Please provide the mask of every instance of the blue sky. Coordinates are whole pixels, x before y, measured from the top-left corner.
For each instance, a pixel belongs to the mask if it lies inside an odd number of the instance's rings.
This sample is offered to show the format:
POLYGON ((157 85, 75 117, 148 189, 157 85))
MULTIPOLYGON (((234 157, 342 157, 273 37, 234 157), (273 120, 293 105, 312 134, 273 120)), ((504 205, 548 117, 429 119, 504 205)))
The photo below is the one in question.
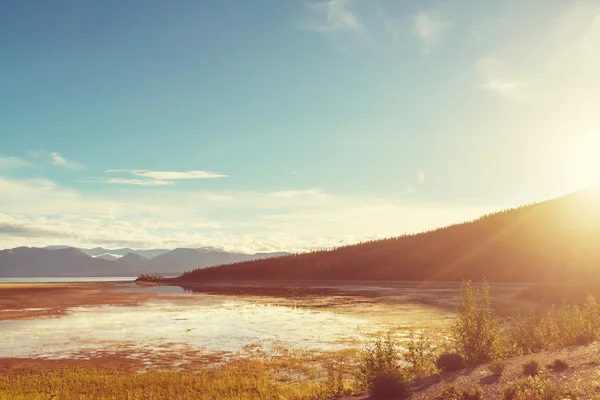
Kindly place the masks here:
POLYGON ((596 181, 600 148, 600 4, 596 1, 437 2, 377 0, 284 1, 180 1, 175 4, 158 1, 71 1, 6 2, 0 6, 0 155, 0 247, 53 244, 155 247, 216 245, 248 251, 301 250, 423 230, 471 218, 489 211, 561 195, 596 181))

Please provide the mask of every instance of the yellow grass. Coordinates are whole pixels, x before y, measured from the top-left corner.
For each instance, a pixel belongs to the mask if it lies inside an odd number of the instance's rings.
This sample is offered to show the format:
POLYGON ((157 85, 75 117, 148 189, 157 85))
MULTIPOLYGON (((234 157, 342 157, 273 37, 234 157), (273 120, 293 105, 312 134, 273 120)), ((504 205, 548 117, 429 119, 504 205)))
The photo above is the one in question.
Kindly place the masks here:
POLYGON ((131 370, 87 368, 63 368, 47 371, 31 372, 0 376, 0 399, 4 400, 115 399, 121 400, 178 399, 211 400, 215 399, 232 400, 279 399, 317 400, 321 398, 322 385, 314 381, 277 377, 273 372, 272 366, 262 361, 251 360, 238 362, 197 372, 185 371, 181 372, 165 371, 138 372, 131 370))

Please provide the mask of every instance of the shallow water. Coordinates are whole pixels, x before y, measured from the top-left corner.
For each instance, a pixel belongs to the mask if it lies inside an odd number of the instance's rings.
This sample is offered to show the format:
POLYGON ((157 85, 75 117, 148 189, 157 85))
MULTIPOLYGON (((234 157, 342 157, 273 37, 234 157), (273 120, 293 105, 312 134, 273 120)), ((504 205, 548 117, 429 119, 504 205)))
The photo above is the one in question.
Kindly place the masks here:
POLYGON ((11 283, 60 283, 83 282, 105 282, 128 281, 133 281, 138 277, 0 277, 0 282, 11 283))
POLYGON ((250 349, 270 352, 281 346, 293 349, 328 350, 339 350, 367 339, 367 335, 377 329, 370 320, 330 312, 269 305, 259 305, 244 301, 195 296, 193 301, 178 302, 165 300, 148 302, 138 306, 120 306, 78 307, 69 309, 66 315, 24 320, 12 320, 0 322, 0 357, 37 357, 51 359, 79 357, 86 358, 101 354, 112 354, 127 350, 135 357, 136 352, 157 356, 168 353, 189 351, 210 354, 225 352, 229 354, 246 354, 250 349))

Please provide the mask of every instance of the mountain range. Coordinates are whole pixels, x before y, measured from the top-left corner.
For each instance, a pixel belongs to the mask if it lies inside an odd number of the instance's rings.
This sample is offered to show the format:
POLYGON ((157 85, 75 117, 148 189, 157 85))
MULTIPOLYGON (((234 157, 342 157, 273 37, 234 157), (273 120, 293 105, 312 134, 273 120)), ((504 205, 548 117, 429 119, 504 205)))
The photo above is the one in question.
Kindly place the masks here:
POLYGON ((182 275, 178 281, 234 280, 371 280, 458 281, 464 279, 481 280, 485 278, 498 282, 543 282, 598 281, 600 277, 600 190, 588 189, 563 197, 487 215, 475 220, 422 233, 363 243, 329 250, 238 263, 195 270, 182 275))
POLYGON ((81 249, 65 246, 49 246, 45 248, 22 247, 0 251, 0 277, 42 277, 65 276, 75 277, 104 276, 137 276, 141 274, 158 274, 175 275, 194 268, 200 268, 227 263, 281 256, 290 253, 264 253, 248 254, 227 252, 213 247, 206 247, 193 249, 181 248, 172 250, 156 249, 149 250, 111 249, 98 248, 90 249, 81 249))

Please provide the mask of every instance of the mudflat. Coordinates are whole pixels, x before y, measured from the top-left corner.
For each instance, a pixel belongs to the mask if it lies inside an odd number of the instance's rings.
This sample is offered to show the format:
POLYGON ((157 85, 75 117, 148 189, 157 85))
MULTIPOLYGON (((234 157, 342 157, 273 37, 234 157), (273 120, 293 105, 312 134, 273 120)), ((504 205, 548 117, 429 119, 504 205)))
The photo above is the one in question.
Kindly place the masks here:
POLYGON ((0 283, 0 321, 64 314, 68 308, 75 307, 105 305, 135 305, 150 299, 163 296, 155 293, 131 292, 115 290, 129 283, 109 282, 96 282, 60 283, 0 283))

